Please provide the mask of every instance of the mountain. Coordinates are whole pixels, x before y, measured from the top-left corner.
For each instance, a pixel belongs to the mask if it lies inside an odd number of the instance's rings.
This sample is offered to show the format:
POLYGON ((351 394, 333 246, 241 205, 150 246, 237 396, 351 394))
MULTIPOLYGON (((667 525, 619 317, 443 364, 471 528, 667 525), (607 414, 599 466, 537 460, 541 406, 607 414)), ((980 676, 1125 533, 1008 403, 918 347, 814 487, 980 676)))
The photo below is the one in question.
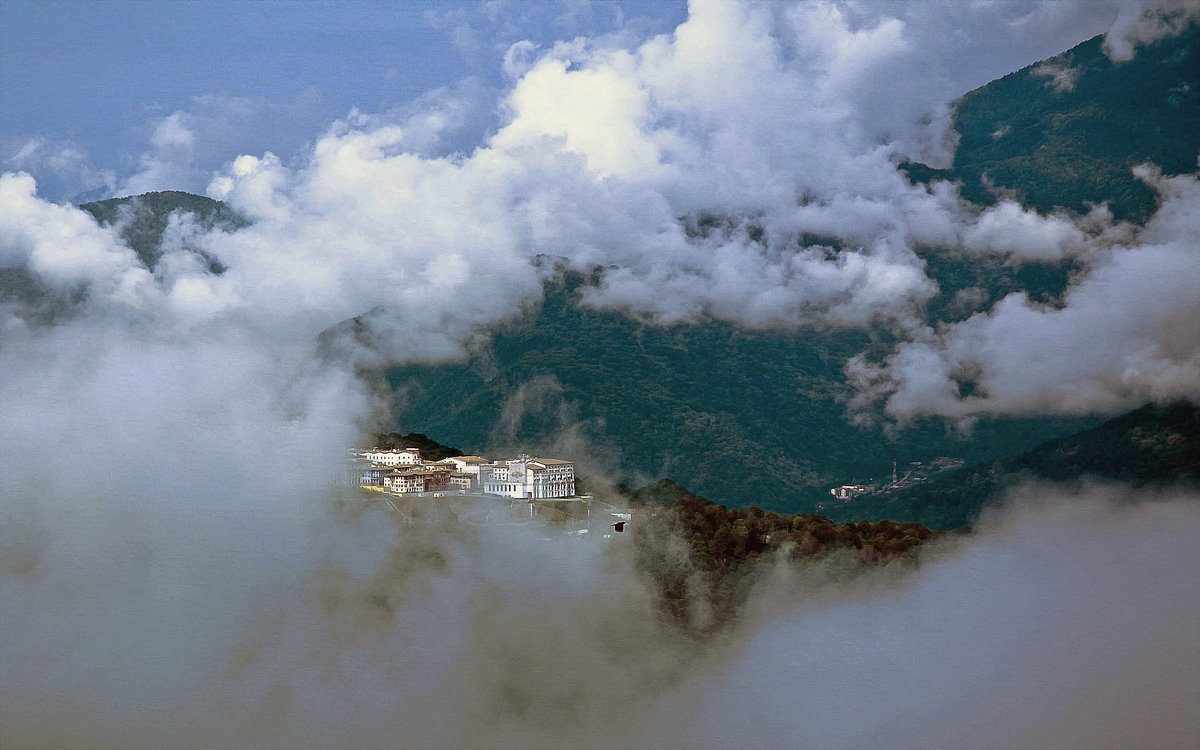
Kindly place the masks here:
MULTIPOLYGON (((102 226, 115 226, 126 245, 132 249, 147 268, 153 269, 165 251, 163 242, 173 217, 177 223, 184 219, 194 223, 198 231, 210 231, 215 228, 231 232, 248 223, 220 201, 179 191, 163 191, 86 203, 77 207, 87 212, 102 226)), ((47 299, 44 289, 24 267, 0 268, 0 301, 14 300, 27 305, 42 306, 40 313, 53 316, 56 305, 47 299)), ((186 231, 176 236, 181 248, 194 252, 204 258, 211 273, 220 274, 225 270, 218 260, 190 243, 186 231)))
POLYGON ((1090 204, 1109 203, 1115 218, 1143 222, 1156 208, 1156 194, 1132 174, 1131 167, 1144 162, 1156 164, 1166 175, 1195 172, 1200 148, 1200 25, 1193 24, 1184 34, 1141 47, 1132 61, 1114 63, 1103 54, 1099 35, 1059 55, 1027 67, 966 94, 957 105, 953 122, 960 138, 952 168, 938 171, 919 164, 906 164, 911 177, 924 182, 935 177, 960 181, 964 197, 987 205, 1003 192, 1014 192, 1025 205, 1046 212, 1059 207, 1086 213, 1090 204))
POLYGON ((639 490, 626 492, 626 499, 636 511, 630 529, 635 545, 635 567, 644 574, 667 617, 691 635, 710 635, 736 620, 753 584, 769 574, 771 567, 782 560, 804 562, 841 556, 842 576, 872 565, 914 561, 920 545, 944 535, 915 523, 878 522, 836 523, 821 515, 781 515, 755 507, 733 510, 694 494, 670 480, 662 480, 639 490), (672 536, 687 543, 686 549, 664 544, 662 540, 672 536), (764 559, 773 563, 765 568, 756 564, 764 559))
MULTIPOLYGON (((896 431, 851 425, 844 405, 850 392, 841 367, 853 353, 881 354, 894 342, 889 332, 812 329, 795 332, 743 330, 721 322, 661 327, 643 325, 618 313, 580 308, 580 288, 597 280, 566 273, 547 282, 542 303, 504 326, 463 365, 395 367, 386 376, 399 395, 395 414, 407 427, 431 431, 469 451, 484 453, 517 445, 572 445, 602 457, 603 470, 619 479, 674 477, 703 494, 733 505, 757 504, 784 512, 811 511, 833 485, 870 482, 889 473, 893 459, 903 464, 946 456, 983 464, 1098 424, 1101 419, 983 419, 967 439, 934 418, 896 431)), ((961 181, 966 197, 985 205, 1010 194, 1043 211, 1059 208, 1085 212, 1093 203, 1108 202, 1117 218, 1145 220, 1155 208, 1155 195, 1129 171, 1148 159, 1168 173, 1194 172, 1200 145, 1200 27, 1185 34, 1144 46, 1133 61, 1114 64, 1104 56, 1097 38, 968 93, 957 105, 955 123, 961 139, 954 164, 947 171, 906 164, 911 179, 947 178, 961 181)), ((1001 257, 969 257, 935 248, 917 249, 940 292, 925 309, 930 325, 961 320, 1020 289, 1035 303, 1059 305, 1077 267, 1072 262, 1008 264, 1001 257)), ((966 522, 962 514, 938 524, 966 522)))
POLYGON ((982 509, 1000 499, 1008 490, 1026 480, 1074 483, 1090 479, 1121 481, 1136 486, 1200 486, 1200 406, 1186 401, 1163 405, 1150 404, 1106 422, 1094 428, 1043 443, 1016 456, 967 467, 903 489, 857 498, 847 504, 825 510, 834 520, 901 518, 944 530, 972 524, 982 509))
POLYGON ((593 279, 567 272, 546 283, 542 304, 498 328, 465 364, 399 366, 386 372, 388 384, 398 396, 396 411, 404 425, 422 429, 469 452, 487 455, 521 447, 537 452, 582 451, 577 460, 593 459, 582 471, 601 471, 623 481, 672 476, 700 493, 732 505, 757 505, 782 512, 812 511, 831 485, 885 476, 894 457, 905 462, 949 455, 986 461, 1029 447, 1031 434, 1044 437, 1067 434, 1092 423, 1085 419, 986 420, 967 437, 959 436, 941 420, 929 419, 893 434, 881 427, 859 427, 848 423, 845 403, 851 393, 841 368, 850 355, 877 345, 881 334, 847 330, 754 331, 719 322, 665 326, 644 325, 621 313, 581 307, 578 296, 593 279))
MULTIPOLYGON (((202 231, 209 231, 215 228, 231 231, 247 225, 246 221, 221 202, 206 197, 178 191, 161 191, 127 197, 115 198, 83 204, 78 207, 91 214, 98 224, 117 227, 124 242, 135 251, 147 268, 153 269, 164 251, 162 243, 172 217, 176 217, 177 221, 186 216, 202 231)), ((209 263, 209 271, 220 274, 224 269, 219 262, 199 250, 209 263)))
POLYGON ((377 434, 374 446, 385 450, 402 450, 408 448, 418 448, 422 459, 428 461, 436 461, 451 457, 462 456, 463 452, 459 449, 441 444, 422 433, 412 433, 401 435, 397 433, 377 434))

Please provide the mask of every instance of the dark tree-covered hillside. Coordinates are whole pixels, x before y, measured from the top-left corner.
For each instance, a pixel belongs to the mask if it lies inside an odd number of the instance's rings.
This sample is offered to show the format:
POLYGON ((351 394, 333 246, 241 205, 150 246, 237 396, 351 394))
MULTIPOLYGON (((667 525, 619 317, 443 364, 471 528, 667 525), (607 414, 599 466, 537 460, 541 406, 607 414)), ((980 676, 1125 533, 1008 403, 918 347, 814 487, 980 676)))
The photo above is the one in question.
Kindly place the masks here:
POLYGON ((547 283, 542 304, 499 328, 466 364, 407 366, 390 370, 386 377, 398 396, 399 422, 436 434, 470 452, 485 454, 524 449, 533 452, 552 449, 558 436, 568 433, 584 439, 585 449, 611 461, 618 479, 636 483, 639 478, 676 477, 702 493, 741 507, 755 504, 783 512, 811 511, 833 485, 884 477, 894 458, 906 462, 948 455, 983 461, 1028 448, 1031 434, 1045 437, 1068 434, 1094 422, 1084 419, 984 420, 968 437, 957 433, 941 419, 928 419, 898 431, 852 425, 847 414, 848 385, 842 368, 852 355, 887 341, 886 334, 847 330, 754 331, 721 322, 666 327, 643 324, 619 312, 582 307, 578 297, 589 279, 568 273, 547 283))
POLYGON ((1030 479, 1069 483, 1088 479, 1115 480, 1138 486, 1200 486, 1200 406, 1183 401, 1165 405, 1149 404, 1089 430, 1048 441, 1018 455, 965 468, 951 474, 899 490, 855 499, 851 504, 829 510, 831 517, 847 520, 862 518, 908 518, 941 530, 973 523, 981 509, 1003 497, 1004 492, 1021 482, 1030 479))
POLYGON ((1085 213, 1091 204, 1109 202, 1116 218, 1144 222, 1156 208, 1156 194, 1130 172, 1133 166, 1147 161, 1168 174, 1195 173, 1200 152, 1200 25, 1194 25, 1183 34, 1140 47, 1132 61, 1113 63, 1101 50, 1102 37, 1096 37, 1044 62, 1034 64, 966 94, 957 105, 954 124, 960 138, 952 169, 935 171, 921 165, 908 165, 912 178, 923 181, 936 177, 962 181, 964 196, 980 204, 991 204, 999 191, 1014 191, 1025 204, 1044 212, 1059 207, 1085 213))
MULTIPOLYGON (((136 253, 147 268, 154 268, 163 251, 161 243, 171 217, 189 215, 204 231, 216 228, 232 230, 246 225, 246 221, 222 203, 206 197, 177 191, 162 191, 83 204, 79 207, 88 212, 102 225, 119 225, 122 239, 136 253)), ((224 270, 216 258, 207 258, 210 272, 219 273, 224 270)))
POLYGON ((639 567, 654 584, 666 614, 675 624, 700 635, 719 629, 734 618, 762 570, 758 563, 765 559, 802 564, 841 554, 843 563, 857 568, 913 559, 918 546, 942 534, 917 524, 888 521, 839 524, 822 515, 783 515, 754 506, 747 509, 731 509, 694 494, 671 480, 662 480, 637 490, 625 490, 631 503, 647 508, 633 526, 639 567), (675 549, 665 539, 672 535, 688 544, 686 550, 675 549))
POLYGON ((412 447, 419 448, 422 459, 429 461, 435 461, 452 457, 462 456, 463 452, 456 448, 442 444, 422 433, 410 433, 403 435, 397 433, 377 434, 374 447, 386 450, 401 450, 412 447))

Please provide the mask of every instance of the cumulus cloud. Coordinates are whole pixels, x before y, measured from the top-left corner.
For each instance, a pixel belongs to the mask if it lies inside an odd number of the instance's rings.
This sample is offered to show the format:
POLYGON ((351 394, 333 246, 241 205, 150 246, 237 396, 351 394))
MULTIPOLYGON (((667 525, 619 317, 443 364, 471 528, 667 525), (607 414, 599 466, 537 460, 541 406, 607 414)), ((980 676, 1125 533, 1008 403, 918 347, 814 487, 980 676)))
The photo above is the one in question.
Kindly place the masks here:
POLYGON ((295 154, 311 144, 314 134, 327 125, 329 119, 320 93, 315 90, 306 90, 290 101, 276 102, 261 98, 205 94, 192 97, 187 106, 153 120, 145 127, 146 149, 135 158, 136 170, 121 181, 117 195, 132 195, 161 190, 180 190, 202 193, 218 169, 242 153, 269 150, 290 155, 295 154))
POLYGON ((900 158, 946 159, 950 151, 948 101, 960 92, 964 74, 935 40, 948 23, 957 25, 947 44, 964 49, 985 32, 1012 42, 1036 29, 1043 44, 1081 17, 1057 5, 997 4, 972 15, 949 10, 949 22, 926 7, 883 6, 884 10, 824 2, 796 6, 695 2, 677 29, 641 41, 619 34, 561 42, 544 49, 525 41, 507 46, 504 67, 512 82, 501 127, 477 149, 444 156, 427 147, 456 114, 435 109, 372 115, 354 112, 319 139, 305 164, 288 165, 268 155, 236 159, 209 187, 249 215, 280 220, 235 240, 220 241, 231 260, 255 256, 238 244, 251 237, 260 247, 286 245, 309 262, 271 273, 291 284, 301 272, 319 300, 354 299, 371 311, 369 339, 388 352, 399 327, 390 318, 438 320, 458 338, 536 298, 535 276, 521 270, 540 255, 563 259, 570 268, 614 267, 584 299, 663 323, 718 317, 753 326, 814 324, 912 326, 921 304, 936 293, 912 247, 922 244, 1010 254, 1016 260, 1045 260, 1077 254, 1085 241, 1080 230, 1064 217, 1043 217, 1006 202, 974 220, 949 185, 913 186, 895 169, 900 158), (429 289, 446 295, 470 283, 498 302, 432 316, 429 296, 416 291, 419 311, 344 277, 373 275, 411 290, 414 276, 399 267, 426 266, 437 252, 462 269, 457 282, 436 274, 429 289), (368 241, 375 252, 327 253, 327 247, 368 241), (920 80, 920 88, 892 85, 894 80, 920 80), (303 270, 323 267, 327 282, 303 270), (711 222, 712 231, 693 231, 700 222, 711 222))
POLYGON ((196 136, 188 122, 191 118, 184 111, 178 111, 158 121, 150 138, 151 149, 139 157, 139 171, 122 185, 121 194, 139 194, 156 190, 170 189, 171 185, 186 185, 192 182, 188 173, 194 160, 196 136))
MULTIPOLYGON (((431 96, 385 114, 354 112, 328 129, 300 161, 276 158, 270 150, 234 158, 210 184, 210 192, 259 222, 249 231, 214 238, 209 251, 231 269, 224 279, 192 277, 176 288, 178 299, 199 309, 261 308, 267 315, 276 303, 319 327, 369 310, 370 339, 393 359, 422 346, 404 331, 440 329, 444 338, 416 356, 448 356, 480 326, 504 317, 537 296, 538 275, 528 267, 539 256, 562 258, 572 267, 616 266, 586 300, 665 323, 716 317, 754 326, 810 323, 912 325, 917 309, 935 293, 912 246, 956 244, 963 233, 960 202, 949 186, 912 186, 894 167, 901 157, 946 158, 949 99, 959 92, 963 73, 936 52, 937 14, 900 6, 871 10, 827 2, 792 6, 696 2, 677 29, 642 40, 621 33, 554 44, 541 52, 528 42, 509 45, 505 66, 513 80, 502 127, 472 151, 453 133, 481 130, 480 104, 493 96, 478 85, 431 96), (688 224, 714 217, 718 229, 698 235, 688 224), (887 83, 897 79, 921 80, 917 89, 887 83)), ((128 193, 194 184, 226 135, 281 118, 304 119, 305 103, 273 107, 251 100, 206 96, 156 122, 140 171, 123 184, 128 193)), ((1002 234, 1019 227, 1017 254, 1071 253, 1078 242, 1059 221, 1017 211, 996 211, 965 232, 965 245, 994 252, 1002 234)), ((1011 42, 1039 21, 1046 30, 1066 25, 1061 8, 1000 3, 975 17, 953 11, 955 49, 989 28, 1011 42)))
POLYGON ((0 140, 0 147, 7 154, 2 162, 6 170, 19 171, 36 176, 43 191, 48 189, 52 194, 91 200, 107 198, 117 186, 117 178, 114 171, 95 167, 87 151, 79 144, 69 140, 53 140, 40 136, 7 138, 0 140))
POLYGON ((1103 50, 1115 62, 1127 61, 1133 58, 1138 46, 1179 34, 1190 25, 1200 21, 1200 3, 1195 0, 1141 0, 1123 4, 1111 28, 1105 35, 1103 50))
MULTIPOLYGON (((847 325, 904 320, 934 292, 911 245, 955 240, 958 199, 948 187, 912 187, 895 169, 896 152, 910 152, 928 141, 929 124, 912 123, 919 107, 937 110, 936 95, 914 104, 910 96, 855 95, 912 52, 903 21, 889 18, 857 25, 835 6, 809 6, 783 15, 767 6, 697 3, 678 29, 630 48, 580 39, 555 45, 533 61, 529 44, 510 47, 510 73, 517 76, 516 49, 525 60, 506 102, 507 121, 485 144, 467 155, 421 154, 421 121, 355 113, 319 138, 307 163, 291 167, 268 155, 236 159, 212 184, 211 191, 250 216, 275 220, 221 241, 215 253, 238 274, 239 259, 258 257, 244 245, 287 247, 303 262, 275 268, 270 276, 292 284, 300 273, 321 301, 360 299, 360 309, 397 304, 388 290, 371 292, 348 276, 382 280, 376 288, 413 290, 413 267, 439 267, 429 291, 447 294, 469 282, 497 303, 451 312, 458 334, 516 309, 516 302, 536 296, 528 264, 539 255, 563 258, 571 267, 618 266, 587 299, 593 305, 620 307, 661 322, 718 317, 754 325, 793 324, 824 320, 847 325), (714 216, 720 228, 698 237, 679 217, 697 221, 714 216), (806 232, 834 239, 836 244, 797 245, 796 237, 806 232), (726 53, 717 61, 708 52, 715 44, 726 53)), ((419 310, 400 305, 396 314, 415 319, 430 310, 430 297, 418 291, 419 310)))
POLYGON ((1032 304, 1024 293, 1012 293, 989 310, 900 346, 881 368, 857 358, 847 368, 865 395, 887 393, 886 411, 901 418, 924 414, 940 414, 962 418, 992 414, 1085 413, 1128 408, 1144 401, 1200 397, 1200 247, 1196 242, 1198 181, 1193 177, 1155 178, 1164 199, 1163 207, 1130 244, 1091 250, 1088 269, 1066 293, 1061 309, 1032 304))
POLYGON ((89 215, 73 208, 45 202, 37 197, 35 180, 26 173, 7 173, 0 176, 0 261, 2 267, 27 269, 48 288, 64 296, 85 286, 105 297, 117 298, 135 306, 151 286, 151 277, 133 252, 119 243, 111 229, 98 227, 89 215))
POLYGON ((1075 85, 1082 71, 1078 68, 1074 68, 1070 66, 1048 61, 1035 67, 1030 71, 1033 75, 1048 79, 1046 85, 1057 93, 1066 93, 1074 90, 1075 85))
POLYGON ((1087 239, 1083 230, 1069 217, 1061 215, 1042 215, 1022 207, 1014 201, 1004 200, 984 210, 976 220, 967 224, 961 239, 965 248, 974 252, 991 252, 1001 254, 1014 260, 1053 261, 1079 253, 1085 248, 1087 239))
MULTIPOLYGON (((1047 44, 1080 18, 1103 21, 1105 14, 1060 4, 998 3, 969 12, 953 5, 741 4, 697 0, 677 29, 643 39, 621 33, 542 46, 510 43, 505 61, 512 88, 503 96, 503 124, 475 148, 462 148, 458 133, 479 131, 481 105, 496 95, 477 82, 383 113, 355 111, 325 129, 300 159, 244 154, 230 161, 209 183, 209 191, 255 223, 241 231, 196 238, 197 247, 229 270, 217 277, 183 263, 158 276, 154 290, 176 314, 206 321, 242 316, 309 336, 358 315, 340 351, 373 363, 460 357, 484 329, 538 299, 543 275, 553 268, 608 269, 584 301, 664 324, 718 318, 749 326, 882 325, 909 332, 921 329, 922 305, 938 292, 913 248, 924 245, 1001 255, 1016 263, 1085 258, 1103 267, 1108 247, 1128 234, 1100 216, 1040 215, 1008 200, 981 212, 965 205, 949 184, 913 185, 895 167, 900 159, 946 157, 949 99, 963 90, 964 73, 953 56, 990 33, 989 50, 1029 34, 1047 44)), ((211 160, 195 156, 228 128, 305 111, 302 102, 279 110, 251 100, 203 97, 156 123, 142 171, 125 184, 132 191, 171 186, 211 160)), ((966 331, 984 328, 978 317, 952 333, 927 332, 869 378, 875 391, 894 390, 893 413, 935 408, 929 396, 900 396, 907 359, 942 361, 922 393, 953 393, 963 371, 990 372, 987 343, 968 344, 966 331)), ((996 318, 1024 313, 1066 327, 1072 312, 1037 311, 1015 296, 995 310, 996 318)), ((1138 384, 1165 361, 1147 349, 1128 377, 1138 384)), ((989 396, 988 409, 1020 408, 1021 399, 989 396)), ((1149 260, 1170 262, 1166 254, 1150 251, 1149 260)))
MULTIPOLYGON (((941 247, 1001 255, 1017 263, 1083 258, 1100 268, 1122 234, 1101 216, 1040 215, 1008 200, 980 212, 965 205, 949 184, 912 185, 895 166, 903 158, 932 157, 947 144, 948 103, 963 75, 946 55, 991 33, 993 43, 1042 29, 1043 42, 1080 15, 1061 4, 995 3, 973 14, 939 5, 739 4, 698 0, 678 28, 643 40, 620 34, 560 42, 543 49, 524 42, 509 46, 506 65, 513 84, 503 98, 503 125, 474 149, 446 149, 492 95, 476 84, 384 113, 353 112, 328 127, 301 159, 281 159, 269 150, 232 159, 209 183, 209 192, 254 222, 241 231, 196 238, 197 247, 228 270, 217 277, 185 263, 157 276, 154 290, 177 315, 208 321, 243 316, 310 336, 357 315, 345 352, 380 362, 460 357, 482 331, 539 298, 542 276, 554 268, 608 269, 584 301, 662 323, 718 318, 749 326, 882 325, 905 331, 920 330, 923 304, 938 293, 914 247, 941 247), (950 28, 946 48, 932 43, 950 28)), ((262 102, 204 96, 156 123, 142 171, 126 182, 131 191, 167 186, 207 160, 193 157, 224 128, 264 117, 262 102)), ((928 332, 867 378, 876 390, 894 390, 893 413, 934 408, 929 396, 901 396, 907 359, 943 361, 922 393, 953 393, 963 371, 992 371, 984 352, 1000 347, 966 340, 985 327, 977 317, 951 332, 928 332)), ((1148 369, 1182 383, 1189 365, 1139 349, 1147 360, 1126 377, 1141 384, 1148 369)), ((993 313, 1074 324, 1073 311, 1039 311, 1013 296, 993 313)), ((989 409, 1023 408, 1021 398, 988 396, 989 409)), ((1166 250, 1146 257, 1169 264, 1166 250)), ((1099 402, 1089 395, 1071 409, 1099 402)))

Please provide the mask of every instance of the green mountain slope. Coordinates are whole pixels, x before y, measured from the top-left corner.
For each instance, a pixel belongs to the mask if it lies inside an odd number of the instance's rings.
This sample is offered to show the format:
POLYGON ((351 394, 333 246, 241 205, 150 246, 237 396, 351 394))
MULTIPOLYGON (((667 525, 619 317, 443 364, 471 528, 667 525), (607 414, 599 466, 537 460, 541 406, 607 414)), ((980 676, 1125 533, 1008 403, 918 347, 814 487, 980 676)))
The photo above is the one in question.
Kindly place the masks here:
POLYGON ((958 436, 940 420, 928 420, 892 435, 881 428, 856 427, 848 422, 844 399, 850 394, 842 370, 846 358, 874 344, 869 333, 833 330, 790 332, 744 330, 724 323, 662 327, 643 325, 619 313, 580 307, 578 296, 587 279, 570 273, 546 285, 544 303, 505 326, 465 364, 393 368, 386 376, 398 395, 397 413, 405 429, 421 429, 470 452, 488 454, 518 447, 536 451, 555 451, 560 444, 601 458, 617 479, 640 483, 648 478, 673 476, 698 492, 731 505, 758 505, 783 512, 811 511, 833 485, 885 476, 894 457, 904 462, 951 455, 979 461, 1019 451, 1035 440, 1076 431, 1088 420, 996 420, 980 423, 968 439, 958 436))
POLYGON ((1071 482, 1092 478, 1126 482, 1138 487, 1177 484, 1196 486, 1200 481, 1200 407, 1187 401, 1165 405, 1150 404, 1082 432, 1045 442, 1019 455, 966 468, 901 490, 857 498, 848 504, 824 511, 835 520, 902 518, 945 530, 972 523, 982 508, 1000 499, 1007 490, 1028 479, 1071 482))
MULTIPOLYGON (((86 203, 77 207, 87 212, 102 226, 116 226, 123 241, 132 249, 147 268, 153 269, 165 251, 163 241, 172 217, 193 221, 200 232, 215 229, 230 231, 246 225, 245 221, 221 202, 205 197, 177 191, 163 191, 86 203)), ((40 314, 53 316, 57 306, 47 298, 44 289, 24 267, 0 268, 0 302, 12 301, 31 306, 41 306, 40 314)), ((180 234, 181 248, 197 253, 207 262, 209 271, 216 274, 223 273, 224 267, 200 248, 190 246, 186 234, 180 234)))
POLYGON ((936 177, 962 181, 964 196, 978 203, 990 204, 999 191, 1014 191, 1025 204, 1044 212, 1061 207, 1085 213, 1090 204, 1109 202, 1116 218, 1143 221, 1155 210, 1155 193, 1129 171, 1136 163, 1151 162, 1168 174, 1195 172, 1200 151, 1200 26, 1194 24, 1186 33, 1140 48, 1134 60, 1114 64, 1103 53, 1099 36, 1059 55, 1023 69, 966 94, 957 106, 954 123, 960 139, 952 169, 935 171, 921 165, 908 165, 911 177, 923 181, 936 177))
POLYGON ((943 535, 918 524, 893 522, 838 524, 818 515, 781 515, 755 507, 746 510, 732 509, 714 503, 669 480, 663 480, 626 495, 631 505, 641 511, 634 515, 630 530, 635 546, 635 565, 645 574, 670 620, 693 635, 713 635, 735 620, 753 585, 781 562, 802 563, 840 555, 843 575, 870 565, 913 561, 921 544, 943 535), (662 543, 669 534, 687 542, 685 549, 662 543), (757 564, 764 559, 770 563, 764 568, 757 564))
MULTIPOLYGON (((138 196, 115 198, 83 204, 79 207, 88 212, 100 225, 115 225, 120 227, 120 234, 124 242, 135 251, 147 268, 153 269, 163 252, 162 241, 172 216, 189 216, 202 231, 217 228, 232 230, 245 225, 245 221, 221 202, 205 197, 177 191, 162 191, 142 194, 138 196)), ((212 273, 219 273, 224 270, 214 258, 207 258, 212 273)))

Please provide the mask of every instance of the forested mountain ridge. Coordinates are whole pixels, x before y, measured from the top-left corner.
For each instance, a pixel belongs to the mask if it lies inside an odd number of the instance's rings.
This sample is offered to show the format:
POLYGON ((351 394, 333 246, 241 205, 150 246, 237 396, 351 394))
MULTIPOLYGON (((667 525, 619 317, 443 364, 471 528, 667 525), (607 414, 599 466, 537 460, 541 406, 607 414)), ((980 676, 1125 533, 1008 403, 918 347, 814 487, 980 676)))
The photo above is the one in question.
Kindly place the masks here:
MULTIPOLYGON (((118 227, 123 241, 132 249, 147 268, 153 269, 163 252, 162 243, 172 216, 185 217, 197 223, 200 230, 224 229, 233 230, 246 225, 246 221, 220 201, 180 191, 160 191, 128 197, 114 198, 82 204, 80 208, 90 213, 99 224, 118 227)), ((206 256, 211 273, 221 273, 224 269, 217 260, 206 256)))
MULTIPOLYGON (((404 367, 390 370, 387 380, 401 392, 396 415, 407 428, 433 430, 469 450, 484 451, 510 442, 550 442, 568 430, 611 460, 619 477, 649 479, 670 475, 701 493, 734 505, 758 504, 783 511, 811 510, 832 485, 882 478, 895 458, 902 464, 944 455, 985 463, 1097 424, 1101 419, 982 419, 966 439, 942 420, 931 419, 896 430, 858 427, 849 422, 846 404, 850 391, 842 366, 852 354, 884 352, 893 341, 887 330, 750 331, 712 320, 698 326, 643 326, 617 313, 579 308, 577 289, 592 281, 569 275, 547 282, 542 304, 504 327, 464 365, 404 367), (517 415, 498 430, 501 414, 517 415)), ((1131 172, 1134 165, 1150 160, 1168 174, 1195 171, 1200 139, 1200 29, 1193 27, 1185 34, 1147 45, 1130 62, 1114 63, 1103 54, 1099 37, 966 94, 956 107, 955 122, 961 140, 951 170, 906 165, 912 180, 956 179, 966 197, 985 206, 1010 195, 1043 212, 1061 208, 1083 213, 1097 203, 1108 203, 1117 219, 1145 220, 1155 208, 1157 196, 1131 172)), ((1000 256, 974 256, 917 248, 940 292, 925 308, 930 326, 964 319, 1018 290, 1036 304, 1059 306, 1077 268, 1072 261, 1010 263, 1000 256), (964 290, 978 298, 970 308, 956 307, 964 290)))
POLYGON ((902 518, 940 529, 956 528, 972 523, 983 508, 1003 497, 1006 491, 1026 480, 1070 483, 1092 479, 1118 481, 1137 486, 1200 486, 1200 405, 1185 401, 1168 404, 1149 404, 1084 431, 1042 443, 1018 455, 965 468, 906 488, 857 498, 847 504, 824 511, 835 520, 902 518))
MULTIPOLYGON (((220 274, 226 269, 220 262, 202 249, 192 246, 188 232, 183 229, 184 224, 193 224, 196 232, 216 230, 232 231, 247 225, 247 221, 239 216, 223 203, 206 197, 179 191, 161 191, 84 203, 78 206, 102 226, 115 227, 125 245, 129 247, 147 269, 153 270, 166 250, 164 244, 173 216, 180 231, 168 240, 180 249, 194 252, 205 261, 209 273, 220 274)), ((44 287, 23 267, 0 267, 0 301, 14 300, 41 308, 40 313, 53 315, 57 305, 47 297, 44 287)))
POLYGON ((982 420, 968 437, 958 434, 941 419, 924 420, 897 431, 851 425, 846 414, 849 391, 842 368, 847 358, 874 344, 871 333, 845 330, 755 331, 720 322, 666 326, 646 325, 620 313, 581 306, 578 298, 591 280, 568 272, 546 282, 542 304, 498 328, 465 364, 403 366, 387 371, 387 383, 397 394, 397 415, 404 428, 423 429, 468 452, 486 454, 518 447, 551 452, 565 442, 592 455, 574 457, 600 464, 599 469, 634 484, 669 475, 701 493, 737 507, 755 504, 782 512, 812 511, 831 485, 884 476, 895 457, 904 462, 949 455, 984 461, 1025 449, 1031 435, 1065 435, 1091 423, 1088 419, 982 420))
POLYGON ((1140 47, 1132 60, 1114 63, 1104 53, 1099 35, 1057 56, 1024 68, 966 94, 955 107, 954 124, 959 140, 952 168, 937 171, 918 164, 905 165, 914 180, 949 179, 961 182, 964 197, 986 205, 1005 192, 1013 192, 1025 205, 1046 213, 1058 207, 1085 213, 1093 204, 1108 203, 1116 218, 1144 222, 1156 208, 1156 194, 1132 173, 1133 166, 1148 161, 1167 174, 1194 173, 1200 148, 1200 25, 1193 24, 1184 34, 1140 47))
POLYGON ((652 583, 664 611, 677 626, 694 635, 711 634, 733 621, 757 579, 770 570, 756 565, 762 560, 785 559, 796 563, 836 558, 849 570, 916 559, 921 545, 944 535, 915 523, 879 522, 835 523, 825 516, 806 514, 782 515, 753 506, 748 509, 731 509, 694 494, 675 482, 662 480, 637 490, 624 490, 629 502, 643 511, 636 516, 631 531, 635 544, 637 566, 652 583), (662 543, 662 536, 678 538, 688 545, 686 551, 662 543))

